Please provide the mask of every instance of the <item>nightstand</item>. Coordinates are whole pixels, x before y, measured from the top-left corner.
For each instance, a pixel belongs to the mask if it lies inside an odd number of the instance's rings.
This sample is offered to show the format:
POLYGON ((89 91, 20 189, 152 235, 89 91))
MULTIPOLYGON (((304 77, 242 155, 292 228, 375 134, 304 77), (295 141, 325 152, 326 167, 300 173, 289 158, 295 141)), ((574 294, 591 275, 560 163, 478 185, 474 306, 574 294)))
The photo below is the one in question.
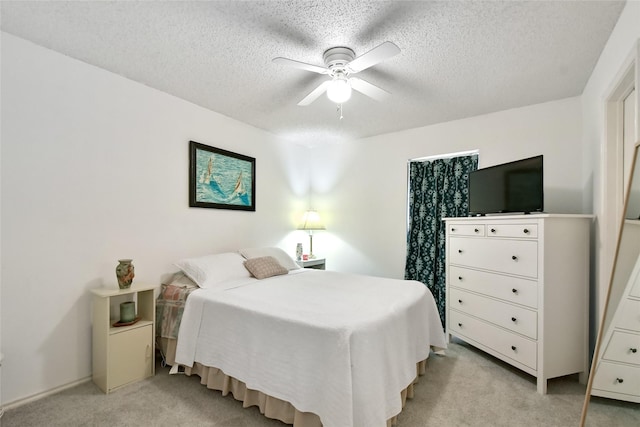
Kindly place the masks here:
POLYGON ((155 309, 154 286, 133 284, 129 289, 93 289, 93 381, 103 392, 108 393, 122 386, 155 375, 155 309), (132 300, 136 302, 137 309, 136 318, 140 318, 137 322, 126 326, 112 326, 120 320, 119 303, 132 300))
POLYGON ((314 258, 316 259, 302 260, 296 261, 298 265, 304 268, 309 268, 316 269, 325 270, 326 264, 326 259, 324 258, 314 258))

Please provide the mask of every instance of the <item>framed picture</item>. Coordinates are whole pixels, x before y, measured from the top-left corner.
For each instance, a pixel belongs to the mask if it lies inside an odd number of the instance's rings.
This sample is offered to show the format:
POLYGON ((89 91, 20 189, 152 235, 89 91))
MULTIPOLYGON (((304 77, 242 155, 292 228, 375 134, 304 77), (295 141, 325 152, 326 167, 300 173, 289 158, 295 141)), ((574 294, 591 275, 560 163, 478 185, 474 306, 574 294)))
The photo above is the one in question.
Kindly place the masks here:
POLYGON ((198 143, 190 140, 189 199, 189 207, 196 207, 255 211, 255 158, 198 143))

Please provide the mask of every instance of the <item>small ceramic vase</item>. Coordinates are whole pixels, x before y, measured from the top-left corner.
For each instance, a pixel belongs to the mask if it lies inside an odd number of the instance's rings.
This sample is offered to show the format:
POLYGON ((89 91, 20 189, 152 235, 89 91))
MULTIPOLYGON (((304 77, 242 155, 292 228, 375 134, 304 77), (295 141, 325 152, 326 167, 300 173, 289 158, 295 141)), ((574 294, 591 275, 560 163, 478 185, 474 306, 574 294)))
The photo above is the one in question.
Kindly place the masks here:
POLYGON ((134 271, 134 267, 131 259, 122 259, 117 261, 119 262, 116 268, 116 273, 118 284, 120 289, 129 289, 135 276, 134 271))

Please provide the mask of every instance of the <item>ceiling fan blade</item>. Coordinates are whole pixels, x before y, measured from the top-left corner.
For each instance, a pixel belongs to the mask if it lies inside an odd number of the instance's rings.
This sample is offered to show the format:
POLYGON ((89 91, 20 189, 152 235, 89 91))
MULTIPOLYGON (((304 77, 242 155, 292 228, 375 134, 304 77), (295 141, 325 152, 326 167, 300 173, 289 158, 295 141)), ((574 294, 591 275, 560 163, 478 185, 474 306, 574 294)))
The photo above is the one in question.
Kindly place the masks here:
POLYGON ((274 63, 282 65, 300 69, 317 73, 322 74, 327 74, 329 69, 322 67, 293 60, 281 57, 277 57, 272 60, 274 63))
POLYGON ((393 42, 387 41, 351 61, 346 65, 350 72, 355 73, 362 71, 400 53, 400 50, 393 42))
POLYGON ((322 83, 315 89, 299 102, 297 105, 302 106, 306 106, 310 104, 314 101, 326 91, 328 86, 332 81, 328 80, 322 83))
POLYGON ((392 94, 372 84, 361 79, 352 77, 348 80, 353 89, 366 95, 378 101, 382 101, 388 98, 392 94))

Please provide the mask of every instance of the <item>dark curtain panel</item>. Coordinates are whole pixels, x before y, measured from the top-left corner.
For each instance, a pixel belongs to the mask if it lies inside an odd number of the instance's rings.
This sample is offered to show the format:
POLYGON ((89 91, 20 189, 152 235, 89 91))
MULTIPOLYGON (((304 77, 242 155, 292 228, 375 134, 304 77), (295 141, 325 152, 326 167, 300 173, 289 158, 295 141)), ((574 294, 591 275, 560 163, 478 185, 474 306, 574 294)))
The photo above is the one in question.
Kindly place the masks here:
POLYGON ((410 162, 409 167, 409 228, 407 238, 407 257, 405 267, 405 279, 421 281, 429 288, 435 299, 443 325, 445 325, 445 234, 444 217, 466 217, 469 211, 468 198, 468 173, 477 169, 478 155, 471 155, 423 162, 410 162))

